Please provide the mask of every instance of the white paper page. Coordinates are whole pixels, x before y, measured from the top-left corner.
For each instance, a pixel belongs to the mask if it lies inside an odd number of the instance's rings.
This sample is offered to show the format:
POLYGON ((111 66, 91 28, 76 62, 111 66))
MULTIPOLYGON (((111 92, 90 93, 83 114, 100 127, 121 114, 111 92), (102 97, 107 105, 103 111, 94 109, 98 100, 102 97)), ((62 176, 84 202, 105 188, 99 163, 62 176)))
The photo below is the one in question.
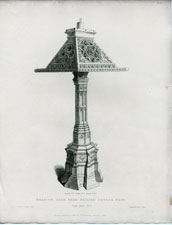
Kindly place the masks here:
POLYGON ((170 1, 47 1, 0 1, 0 119, 0 221, 14 223, 26 222, 53 223, 71 222, 94 223, 164 223, 171 221, 170 190, 170 164, 169 160, 171 142, 170 138, 171 132, 170 122, 171 108, 171 44, 170 1), (58 182, 54 167, 58 165, 64 166, 66 159, 65 147, 71 142, 75 116, 75 92, 72 73, 35 73, 33 69, 46 67, 47 65, 62 46, 66 40, 65 30, 74 27, 81 16, 87 28, 96 30, 95 40, 118 67, 130 67, 128 72, 90 72, 88 86, 88 120, 91 131, 92 140, 99 145, 98 157, 99 167, 104 179, 98 188, 87 190, 74 190, 66 188, 58 182))

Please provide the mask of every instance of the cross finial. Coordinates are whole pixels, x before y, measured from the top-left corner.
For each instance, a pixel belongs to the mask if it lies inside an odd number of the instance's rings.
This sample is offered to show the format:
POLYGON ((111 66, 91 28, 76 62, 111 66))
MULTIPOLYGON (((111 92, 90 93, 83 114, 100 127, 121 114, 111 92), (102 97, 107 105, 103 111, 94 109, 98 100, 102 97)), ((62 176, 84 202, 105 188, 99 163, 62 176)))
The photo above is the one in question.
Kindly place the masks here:
POLYGON ((83 29, 84 27, 84 23, 82 21, 82 17, 81 19, 80 17, 79 22, 77 22, 77 29, 83 29))

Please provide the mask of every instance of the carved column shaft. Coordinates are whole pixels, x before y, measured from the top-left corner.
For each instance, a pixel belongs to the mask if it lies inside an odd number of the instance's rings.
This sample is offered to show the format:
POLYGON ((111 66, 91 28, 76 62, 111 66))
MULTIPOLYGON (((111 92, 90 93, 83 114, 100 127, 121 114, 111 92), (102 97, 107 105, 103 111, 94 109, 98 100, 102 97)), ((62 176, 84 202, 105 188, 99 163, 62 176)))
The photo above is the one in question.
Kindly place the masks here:
POLYGON ((74 79, 73 79, 75 86, 75 123, 73 135, 73 142, 76 144, 81 145, 85 145, 89 144, 91 140, 90 137, 90 131, 87 120, 87 92, 88 76, 87 78, 88 73, 78 72, 72 74, 74 74, 74 79))
POLYGON ((97 153, 98 149, 95 143, 91 142, 91 138, 90 131, 87 120, 87 85, 88 81, 87 72, 76 72, 73 79, 75 86, 75 124, 73 134, 73 142, 68 145, 66 149, 67 154, 67 158, 65 166, 65 174, 61 181, 64 185, 66 187, 74 189, 80 189, 81 186, 87 189, 90 189, 97 186, 99 182, 102 182, 102 179, 98 169, 97 153))

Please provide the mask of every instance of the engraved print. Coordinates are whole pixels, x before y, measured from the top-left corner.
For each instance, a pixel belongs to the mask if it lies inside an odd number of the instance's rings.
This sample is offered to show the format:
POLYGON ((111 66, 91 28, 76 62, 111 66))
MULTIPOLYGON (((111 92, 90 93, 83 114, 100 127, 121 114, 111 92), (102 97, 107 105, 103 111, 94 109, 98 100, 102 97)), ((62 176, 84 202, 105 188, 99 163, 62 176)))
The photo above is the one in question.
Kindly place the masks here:
MULTIPOLYGON (((36 69, 35 72, 73 72, 74 77, 73 79, 75 87, 75 122, 73 134, 73 141, 65 149, 67 153, 67 160, 65 166, 65 170, 63 176, 59 180, 64 187, 73 189, 78 190, 83 186, 87 190, 98 186, 98 183, 103 181, 101 174, 99 171, 98 166, 97 153, 98 149, 95 143, 91 142, 91 135, 89 126, 87 120, 87 94, 88 72, 93 71, 119 71, 120 69, 116 67, 116 66, 94 41, 93 37, 96 32, 93 30, 88 30, 83 27, 82 19, 77 24, 76 28, 67 29, 65 33, 68 35, 67 40, 62 47, 51 61, 46 68, 36 69)), ((122 71, 126 71, 126 68, 121 68, 122 71)))

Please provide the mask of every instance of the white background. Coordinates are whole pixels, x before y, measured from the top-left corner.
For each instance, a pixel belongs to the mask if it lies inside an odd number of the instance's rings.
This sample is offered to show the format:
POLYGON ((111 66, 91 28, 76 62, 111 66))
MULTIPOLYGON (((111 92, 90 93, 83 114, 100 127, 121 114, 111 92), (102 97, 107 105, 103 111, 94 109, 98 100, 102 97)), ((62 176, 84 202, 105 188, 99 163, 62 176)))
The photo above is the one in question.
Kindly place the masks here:
POLYGON ((169 147, 171 143, 169 139, 169 126, 171 86, 170 87, 171 51, 170 14, 170 1, 164 1, 72 1, 0 1, 0 149, 0 194, 0 222, 106 222, 110 223, 121 222, 170 222, 169 187, 169 147), (71 142, 74 122, 74 86, 72 80, 72 73, 34 73, 34 68, 45 68, 66 40, 65 29, 73 28, 81 16, 87 29, 95 29, 97 33, 95 37, 96 42, 118 67, 129 67, 129 72, 102 72, 89 74, 88 95, 88 119, 92 135, 92 141, 98 144, 99 148, 98 156, 99 160, 99 166, 104 178, 103 183, 97 189, 76 191, 64 188, 58 181, 53 166, 60 165, 64 166, 66 158, 65 146, 71 142), (72 207, 73 202, 66 199, 80 199, 80 195, 88 199, 105 199, 99 202, 94 202, 88 207, 72 207), (63 197, 67 201, 62 201, 58 199, 63 197), (115 201, 109 202, 110 197, 115 201), (45 199, 41 201, 37 199, 45 199))

